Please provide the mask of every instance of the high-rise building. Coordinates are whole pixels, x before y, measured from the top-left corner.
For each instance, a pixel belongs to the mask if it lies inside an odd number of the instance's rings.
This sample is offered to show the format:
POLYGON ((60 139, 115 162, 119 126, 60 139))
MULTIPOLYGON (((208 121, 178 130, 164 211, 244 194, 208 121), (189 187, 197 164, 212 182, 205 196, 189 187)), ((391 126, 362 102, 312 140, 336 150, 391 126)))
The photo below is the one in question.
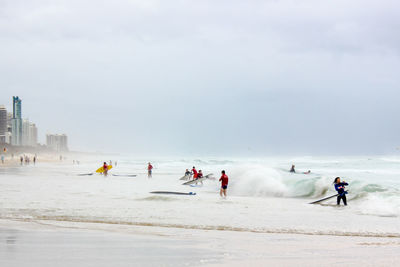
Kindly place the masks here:
POLYGON ((64 152, 68 151, 68 148, 67 135, 63 134, 47 134, 46 137, 46 143, 47 147, 48 147, 55 150, 59 152, 64 152))
POLYGON ((35 147, 38 145, 38 130, 36 126, 36 124, 32 123, 31 124, 29 130, 30 142, 30 146, 35 147))
POLYGON ((33 147, 37 146, 37 129, 35 124, 26 119, 24 119, 22 125, 22 145, 25 146, 29 146, 33 147))
POLYGON ((7 125, 7 111, 5 107, 4 106, 0 106, 0 143, 6 143, 6 139, 7 125))
POLYGON ((17 146, 23 145, 22 144, 22 115, 21 104, 22 100, 17 96, 13 96, 13 116, 11 122, 12 129, 12 133, 11 144, 17 146))

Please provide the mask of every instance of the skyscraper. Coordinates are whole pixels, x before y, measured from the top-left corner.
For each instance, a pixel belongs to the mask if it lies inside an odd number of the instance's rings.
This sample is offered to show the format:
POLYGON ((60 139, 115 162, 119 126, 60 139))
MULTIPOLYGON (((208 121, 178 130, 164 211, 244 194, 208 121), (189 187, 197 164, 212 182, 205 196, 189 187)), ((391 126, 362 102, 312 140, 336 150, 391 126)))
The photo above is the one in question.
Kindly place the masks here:
POLYGON ((23 119, 22 126, 22 145, 25 146, 29 146, 33 147, 37 146, 37 128, 35 124, 30 122, 28 119, 23 119))
POLYGON ((0 106, 0 143, 5 143, 6 141, 7 123, 7 111, 5 107, 4 106, 0 106))
POLYGON ((12 135, 11 144, 17 146, 23 145, 22 144, 22 115, 21 104, 22 100, 17 96, 13 96, 13 107, 12 128, 12 135))

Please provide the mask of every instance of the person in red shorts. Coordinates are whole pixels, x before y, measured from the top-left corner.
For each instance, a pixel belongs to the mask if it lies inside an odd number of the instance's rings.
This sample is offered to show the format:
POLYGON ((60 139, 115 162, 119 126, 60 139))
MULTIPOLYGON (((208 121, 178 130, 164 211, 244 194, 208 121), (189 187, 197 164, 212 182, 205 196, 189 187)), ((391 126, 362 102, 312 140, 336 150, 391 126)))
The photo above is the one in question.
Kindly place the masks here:
POLYGON ((222 182, 221 183, 220 196, 223 197, 224 195, 225 199, 227 195, 226 192, 228 184, 228 180, 229 180, 227 175, 225 174, 225 170, 222 170, 221 174, 222 174, 220 179, 218 180, 222 182))

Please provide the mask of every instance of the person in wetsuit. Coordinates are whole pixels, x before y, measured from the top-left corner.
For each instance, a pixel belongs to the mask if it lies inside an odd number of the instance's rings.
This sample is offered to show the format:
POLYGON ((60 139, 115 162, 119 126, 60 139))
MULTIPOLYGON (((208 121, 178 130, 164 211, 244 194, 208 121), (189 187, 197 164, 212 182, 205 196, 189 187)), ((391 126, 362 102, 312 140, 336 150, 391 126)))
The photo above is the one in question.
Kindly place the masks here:
POLYGON ((290 171, 290 172, 295 173, 296 172, 295 169, 295 165, 292 165, 290 171))
POLYGON ((337 201, 337 205, 340 205, 340 200, 343 200, 344 205, 347 205, 347 201, 346 197, 347 191, 345 191, 345 186, 346 186, 349 184, 344 181, 342 182, 340 181, 340 177, 336 177, 334 181, 335 190, 338 192, 337 201))

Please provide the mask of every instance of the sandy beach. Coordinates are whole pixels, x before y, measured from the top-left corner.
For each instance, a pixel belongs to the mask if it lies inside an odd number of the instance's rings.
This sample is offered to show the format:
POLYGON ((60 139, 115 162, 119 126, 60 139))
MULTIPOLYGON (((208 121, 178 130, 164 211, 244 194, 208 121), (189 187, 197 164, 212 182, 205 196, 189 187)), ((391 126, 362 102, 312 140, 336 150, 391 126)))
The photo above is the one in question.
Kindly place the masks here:
POLYGON ((146 227, 76 223, 70 223, 66 222, 62 224, 50 221, 28 222, 0 220, 0 265, 5 267, 18 266, 160 266, 397 266, 400 261, 400 238, 348 237, 292 234, 270 234, 224 231, 211 231, 154 227, 146 227))

